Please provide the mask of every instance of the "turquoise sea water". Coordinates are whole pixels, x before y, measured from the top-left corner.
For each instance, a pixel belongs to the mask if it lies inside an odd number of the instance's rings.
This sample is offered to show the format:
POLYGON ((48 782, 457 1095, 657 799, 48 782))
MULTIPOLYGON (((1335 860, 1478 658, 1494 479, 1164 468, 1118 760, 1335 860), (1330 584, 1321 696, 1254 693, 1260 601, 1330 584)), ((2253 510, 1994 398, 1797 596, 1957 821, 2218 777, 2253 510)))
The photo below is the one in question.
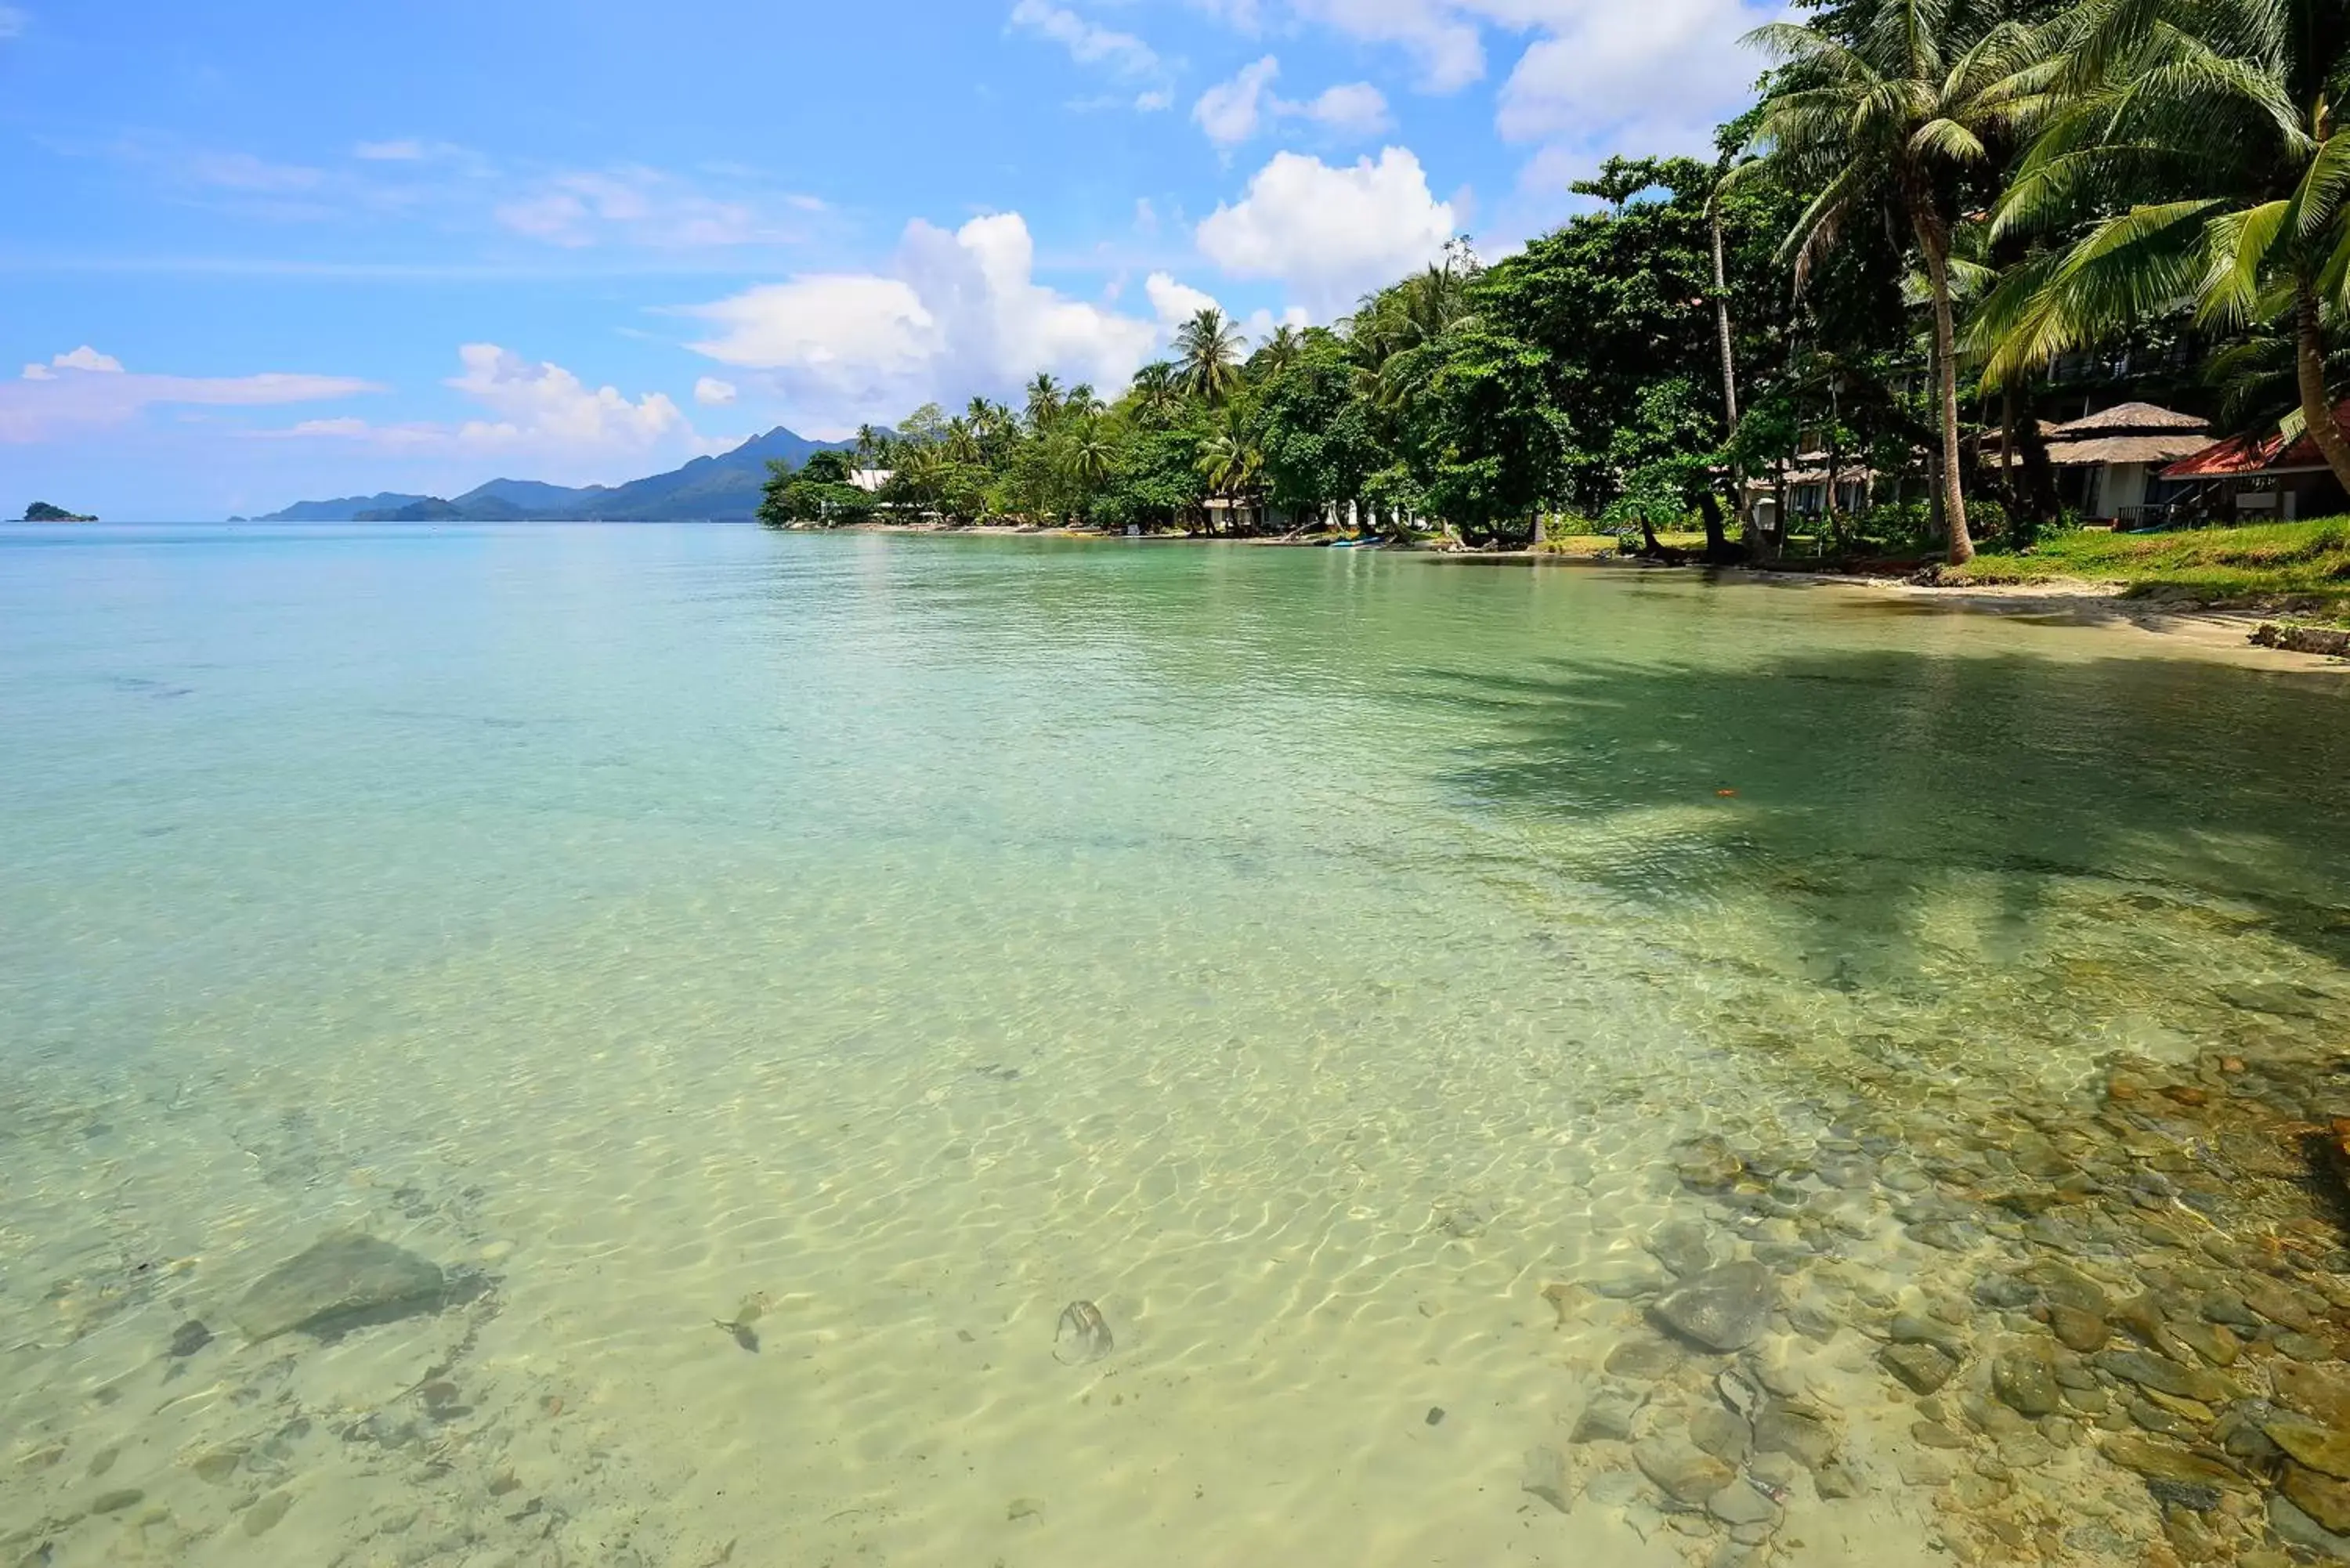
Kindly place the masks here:
MULTIPOLYGON (((2116 1052, 2161 1062, 2337 1040, 2350 1015, 2350 690, 2339 676, 2152 655, 2151 639, 1837 593, 1616 572, 1469 567, 1367 553, 1045 541, 783 535, 720 526, 12 529, 0 536, 0 1556, 47 1563, 1675 1563, 1725 1547, 1569 1432, 1638 1316, 1660 1227, 1699 1222, 1742 1253, 1768 1246, 1675 1178, 1690 1137, 1880 1144, 1911 1118, 1982 1122, 2074 1103, 2116 1052), (403 1245, 468 1281, 451 1305, 348 1334, 244 1342, 234 1306, 263 1270, 342 1228, 403 1245), (1072 1366, 1055 1324, 1074 1301, 1097 1303, 1116 1348, 1072 1366), (1544 1446, 1566 1458, 1573 1508, 1520 1486, 1544 1446), (759 1299, 756 1356, 712 1324, 759 1299), (189 1320, 218 1336, 192 1355, 165 1351, 189 1320)), ((1852 1331, 1785 1342, 1876 1486, 1843 1501, 1796 1485, 1771 1551, 1794 1563, 1933 1561, 1933 1490, 1899 1480, 1898 1421, 1857 1320, 1950 1263, 1857 1210, 1814 1273, 1782 1268, 1788 1300, 1819 1289, 1852 1331)))

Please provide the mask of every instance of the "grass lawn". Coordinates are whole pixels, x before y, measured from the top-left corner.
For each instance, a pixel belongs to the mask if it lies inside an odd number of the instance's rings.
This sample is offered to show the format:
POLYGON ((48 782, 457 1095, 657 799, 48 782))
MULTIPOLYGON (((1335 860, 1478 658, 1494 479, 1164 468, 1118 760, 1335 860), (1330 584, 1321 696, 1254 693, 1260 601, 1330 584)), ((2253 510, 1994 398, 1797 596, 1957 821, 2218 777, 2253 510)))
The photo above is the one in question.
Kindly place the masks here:
POLYGON ((2298 609, 2334 617, 2350 611, 2350 516, 2295 522, 2135 535, 2086 530, 2051 535, 2026 554, 1985 554, 1949 575, 1960 580, 1987 583, 2028 583, 2066 579, 2121 584, 2129 597, 2189 600, 2213 605, 2244 605, 2298 609))
MULTIPOLYGON (((1617 539, 1613 534, 1584 535, 1548 535, 1538 549, 1542 554, 1575 556, 1617 556, 1620 553, 1617 539)), ((1662 545, 1685 550, 1702 551, 1705 546, 1705 535, 1700 531, 1685 533, 1661 530, 1658 536, 1662 545)))

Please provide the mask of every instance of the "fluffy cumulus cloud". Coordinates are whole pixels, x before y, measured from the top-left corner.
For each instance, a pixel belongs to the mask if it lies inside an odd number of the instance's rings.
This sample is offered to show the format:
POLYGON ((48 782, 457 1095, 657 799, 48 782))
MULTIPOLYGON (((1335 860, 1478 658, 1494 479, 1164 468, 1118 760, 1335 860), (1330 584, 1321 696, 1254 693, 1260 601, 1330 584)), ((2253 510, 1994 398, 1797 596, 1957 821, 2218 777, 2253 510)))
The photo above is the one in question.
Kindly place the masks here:
POLYGON ((529 461, 541 472, 571 482, 630 478, 656 455, 684 457, 733 443, 703 439, 668 395, 653 391, 631 400, 613 386, 591 387, 562 365, 533 360, 498 345, 475 342, 458 349, 461 372, 444 382, 481 410, 479 416, 452 421, 373 422, 354 417, 309 420, 282 430, 251 432, 268 439, 351 443, 394 453, 450 456, 504 456, 529 461))
POLYGON ((445 383, 482 403, 494 418, 465 422, 459 430, 460 439, 473 445, 546 445, 593 450, 645 451, 690 428, 681 411, 665 393, 647 393, 633 402, 611 385, 590 389, 572 372, 550 362, 533 362, 495 344, 464 344, 459 351, 463 371, 445 383))
POLYGON ((1226 151, 1250 140, 1276 121, 1307 121, 1341 134, 1369 135, 1386 128, 1390 121, 1385 97, 1367 82, 1334 86, 1309 101, 1284 99, 1272 89, 1281 69, 1276 57, 1269 55, 1242 68, 1232 80, 1217 84, 1205 90, 1194 106, 1193 118, 1212 142, 1226 151))
POLYGON ((691 309, 711 330, 691 347, 719 362, 752 372, 804 433, 837 433, 865 421, 889 421, 930 400, 959 402, 974 392, 1005 396, 1039 369, 1107 389, 1121 386, 1160 339, 1158 325, 1059 294, 1034 279, 1034 242, 1020 214, 1002 213, 971 220, 952 234, 920 220, 909 225, 889 274, 815 274, 758 287, 691 309))
POLYGON ((227 378, 190 377, 131 372, 116 358, 85 345, 40 363, 27 364, 14 382, 0 382, 0 442, 25 444, 65 438, 78 431, 123 424, 151 408, 161 406, 225 408, 274 406, 338 399, 384 389, 373 383, 350 378, 274 372, 227 378))
POLYGON ((1280 280, 1313 316, 1325 320, 1345 311, 1358 295, 1434 259, 1457 231, 1454 207, 1433 198, 1419 159, 1406 148, 1388 147, 1378 156, 1338 168, 1295 152, 1281 152, 1253 176, 1240 201, 1220 206, 1198 225, 1195 235, 1200 250, 1231 277, 1280 280))
MULTIPOLYGON (((1454 92, 1486 75, 1488 48, 1517 54, 1498 95, 1496 127, 1507 140, 1538 146, 1526 175, 1529 184, 1546 184, 1564 168, 1586 171, 1608 152, 1702 152, 1710 146, 1711 127, 1746 106, 1763 62, 1739 41, 1754 26, 1791 15, 1784 0, 1291 0, 1294 16, 1354 39, 1397 47, 1412 62, 1422 91, 1454 92)), ((1373 110, 1366 99, 1357 109, 1376 123, 1384 120, 1385 105, 1373 110)))
POLYGON ((738 388, 733 384, 720 379, 704 376, 697 379, 693 393, 696 403, 705 407, 722 407, 733 403, 738 398, 738 388))
POLYGON ((1646 0, 1635 9, 1604 0, 1544 0, 1531 7, 1544 29, 1522 56, 1501 90, 1498 126, 1505 139, 1604 150, 1700 153, 1710 149, 1713 126, 1749 102, 1763 60, 1739 42, 1746 31, 1782 14, 1781 5, 1751 5, 1741 0, 1646 0))
POLYGON ((1227 148, 1254 138, 1266 117, 1266 104, 1272 83, 1280 71, 1276 57, 1267 56, 1243 67, 1232 80, 1210 87, 1196 102, 1191 116, 1213 143, 1227 148))

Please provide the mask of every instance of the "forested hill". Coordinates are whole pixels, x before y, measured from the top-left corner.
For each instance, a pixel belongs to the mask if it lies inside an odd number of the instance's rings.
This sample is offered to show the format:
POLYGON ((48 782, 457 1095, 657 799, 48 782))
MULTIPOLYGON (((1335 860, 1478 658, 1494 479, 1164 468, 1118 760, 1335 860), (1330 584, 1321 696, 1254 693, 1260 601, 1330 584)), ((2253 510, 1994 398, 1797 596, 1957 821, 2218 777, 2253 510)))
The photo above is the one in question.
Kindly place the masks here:
POLYGON ((452 499, 398 493, 303 502, 259 519, 264 522, 597 520, 625 521, 748 521, 754 518, 771 458, 797 465, 816 451, 839 449, 847 444, 815 441, 780 426, 724 454, 694 459, 680 468, 615 486, 568 487, 530 481, 494 479, 452 499))

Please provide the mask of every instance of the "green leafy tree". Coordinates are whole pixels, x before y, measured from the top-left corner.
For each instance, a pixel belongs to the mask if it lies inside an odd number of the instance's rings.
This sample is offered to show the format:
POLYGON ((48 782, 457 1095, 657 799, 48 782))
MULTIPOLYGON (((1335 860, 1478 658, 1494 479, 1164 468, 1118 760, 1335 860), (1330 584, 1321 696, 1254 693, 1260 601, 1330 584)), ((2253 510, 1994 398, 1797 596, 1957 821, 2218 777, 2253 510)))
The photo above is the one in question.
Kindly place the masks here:
POLYGON ((1776 23, 1756 29, 1748 37, 1785 62, 1765 100, 1755 140, 1779 177, 1793 188, 1817 192, 1787 234, 1782 252, 1801 284, 1815 257, 1874 213, 1890 212, 1908 228, 1923 261, 1929 295, 1939 431, 1941 499, 1950 561, 1960 564, 1973 556, 1962 489, 1956 333, 1950 269, 1954 229, 1961 214, 1966 174, 1993 162, 1993 146, 2043 106, 2031 68, 2040 57, 2041 39, 2031 27, 1991 6, 1958 0, 1878 0, 1851 13, 1849 41, 1822 28, 1776 23))
POLYGON ((2002 232, 2072 234, 2071 242, 2009 282, 1989 304, 1979 332, 1996 378, 2043 364, 2068 349, 2120 336, 2180 300, 2191 300, 2199 321, 2211 328, 2272 334, 2291 345, 2297 415, 2343 487, 2350 490, 2350 444, 2334 416, 2326 368, 2329 319, 2350 304, 2350 138, 2336 125, 2336 107, 2350 80, 2350 11, 2334 0, 2086 0, 2055 26, 2063 69, 2046 121, 1996 213, 2002 232))

